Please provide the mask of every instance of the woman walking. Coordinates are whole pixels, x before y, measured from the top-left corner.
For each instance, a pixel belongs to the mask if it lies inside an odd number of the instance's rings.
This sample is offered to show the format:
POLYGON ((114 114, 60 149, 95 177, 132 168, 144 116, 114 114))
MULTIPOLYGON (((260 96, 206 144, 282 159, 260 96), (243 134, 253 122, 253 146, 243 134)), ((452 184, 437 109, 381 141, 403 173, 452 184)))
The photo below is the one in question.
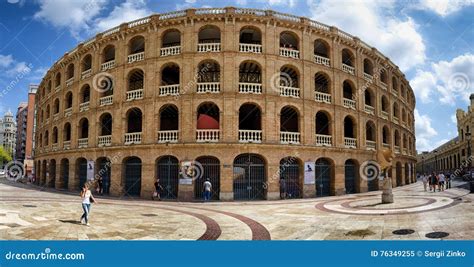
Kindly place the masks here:
POLYGON ((81 223, 86 225, 89 226, 89 216, 91 207, 91 203, 97 203, 90 190, 87 184, 85 184, 82 189, 81 194, 80 193, 82 200, 82 207, 84 212, 82 216, 81 217, 81 223))

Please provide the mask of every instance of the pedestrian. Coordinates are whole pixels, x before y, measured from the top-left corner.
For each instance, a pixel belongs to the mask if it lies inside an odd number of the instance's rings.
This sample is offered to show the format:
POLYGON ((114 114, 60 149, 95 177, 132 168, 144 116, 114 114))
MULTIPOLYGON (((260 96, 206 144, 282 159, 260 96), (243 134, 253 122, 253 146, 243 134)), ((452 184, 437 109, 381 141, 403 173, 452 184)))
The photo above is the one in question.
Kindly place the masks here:
POLYGON ((442 173, 440 173, 439 176, 439 182, 438 180, 439 186, 439 191, 444 191, 445 177, 446 176, 442 173))
POLYGON ((98 193, 101 195, 103 195, 103 180, 101 176, 100 175, 97 181, 98 191, 98 193))
POLYGON ((422 174, 422 176, 421 176, 424 188, 425 193, 427 191, 428 177, 426 174, 422 174))
POLYGON ((432 192, 435 192, 436 190, 437 179, 437 175, 433 172, 430 179, 431 183, 431 187, 430 192, 431 190, 432 188, 432 192))
POLYGON ((207 178, 203 185, 204 195, 204 201, 209 201, 211 197, 212 184, 211 183, 209 178, 207 178))
POLYGON ((281 176, 280 181, 280 195, 281 199, 286 199, 287 197, 287 188, 286 181, 283 176, 282 178, 281 176))
POLYGON ((157 178, 154 184, 155 190, 153 193, 152 198, 153 201, 156 197, 160 202, 161 200, 161 194, 163 190, 163 188, 161 184, 160 185, 160 180, 161 179, 157 178))
POLYGON ((451 187, 451 183, 452 181, 455 177, 454 173, 450 175, 447 177, 447 189, 450 189, 451 187))
POLYGON ((82 224, 86 224, 87 226, 91 225, 89 223, 89 217, 91 209, 91 204, 93 203, 97 203, 97 202, 93 196, 87 184, 85 184, 82 189, 81 193, 80 193, 82 200, 82 207, 84 212, 83 213, 80 220, 82 224))

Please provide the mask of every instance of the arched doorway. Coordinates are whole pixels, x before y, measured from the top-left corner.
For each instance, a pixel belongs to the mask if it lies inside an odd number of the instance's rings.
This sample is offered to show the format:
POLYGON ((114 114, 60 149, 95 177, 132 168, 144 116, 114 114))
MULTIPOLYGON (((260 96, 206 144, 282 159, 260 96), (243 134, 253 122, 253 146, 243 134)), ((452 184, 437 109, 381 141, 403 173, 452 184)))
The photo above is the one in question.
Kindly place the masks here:
POLYGON ((56 178, 56 160, 52 159, 49 164, 49 182, 48 186, 50 187, 55 188, 56 178))
POLYGON ((345 161, 345 190, 346 194, 350 194, 355 193, 359 191, 357 187, 357 165, 355 160, 349 159, 345 161))
POLYGON ((233 168, 233 184, 234 200, 261 200, 265 199, 266 194, 266 168, 264 159, 260 155, 254 154, 241 154, 234 159, 233 168))
POLYGON ((62 159, 60 164, 60 172, 61 186, 62 189, 68 189, 69 179, 69 160, 67 159, 62 159))
POLYGON ((125 169, 124 174, 125 174, 124 181, 124 187, 125 195, 132 196, 140 196, 141 190, 141 182, 142 166, 142 162, 140 158, 136 157, 131 157, 124 160, 124 165, 125 169))
POLYGON ((280 160, 280 194, 286 193, 286 198, 302 198, 302 193, 300 181, 300 163, 298 159, 293 157, 287 157, 280 160), (284 185, 281 184, 284 182, 284 185))
POLYGON ((104 157, 100 157, 102 158, 97 159, 97 174, 96 172, 97 177, 101 177, 102 179, 102 185, 103 189, 102 190, 102 194, 108 195, 110 193, 111 177, 111 162, 108 158, 104 157))
POLYGON ((163 199, 176 199, 178 195, 179 168, 179 162, 177 158, 173 156, 163 156, 158 159, 156 163, 156 170, 157 176, 160 180, 160 184, 163 188, 163 193, 159 196, 163 199))
POLYGON ((79 185, 78 189, 81 190, 86 183, 87 181, 87 160, 84 158, 78 158, 76 162, 76 175, 79 181, 79 185))
POLYGON ((194 194, 196 199, 204 199, 203 192, 203 185, 207 178, 211 182, 212 186, 211 195, 211 199, 215 200, 219 200, 220 188, 220 162, 217 158, 209 156, 204 156, 196 159, 196 162, 199 163, 202 169, 197 171, 201 172, 194 182, 194 194))
POLYGON ((324 158, 321 158, 316 161, 315 167, 316 189, 316 196, 318 197, 331 195, 331 165, 330 161, 324 158))
POLYGON ((378 191, 379 189, 379 178, 377 177, 374 178, 367 181, 368 191, 378 191))

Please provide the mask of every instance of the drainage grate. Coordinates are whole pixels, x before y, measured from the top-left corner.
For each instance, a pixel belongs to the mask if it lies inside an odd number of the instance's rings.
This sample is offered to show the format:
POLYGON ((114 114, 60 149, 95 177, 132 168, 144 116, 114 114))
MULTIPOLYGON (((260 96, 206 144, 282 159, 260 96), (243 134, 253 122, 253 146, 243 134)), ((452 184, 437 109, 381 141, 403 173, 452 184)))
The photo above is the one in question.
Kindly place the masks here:
POLYGON ((38 206, 33 205, 25 204, 24 206, 23 204, 23 207, 34 208, 38 206))
POLYGON ((393 234, 398 235, 406 235, 413 234, 415 231, 411 229, 398 229, 400 230, 396 230, 392 232, 393 234))
POLYGON ((425 237, 435 239, 441 238, 445 238, 445 237, 449 236, 449 233, 445 232, 433 232, 426 234, 425 237))
POLYGON ((142 214, 142 216, 149 217, 154 217, 159 215, 156 214, 142 214))

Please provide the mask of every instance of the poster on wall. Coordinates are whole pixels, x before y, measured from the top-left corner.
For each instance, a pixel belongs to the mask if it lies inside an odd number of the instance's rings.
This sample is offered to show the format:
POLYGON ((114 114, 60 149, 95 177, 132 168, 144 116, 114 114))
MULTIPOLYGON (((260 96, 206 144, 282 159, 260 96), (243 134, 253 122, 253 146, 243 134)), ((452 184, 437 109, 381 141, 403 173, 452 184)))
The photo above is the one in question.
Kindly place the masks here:
POLYGON ((315 163, 313 162, 305 162, 304 165, 304 184, 315 184, 315 163))
POLYGON ((195 170, 193 166, 193 162, 189 161, 182 161, 180 165, 180 170, 179 184, 184 185, 192 185, 193 178, 195 175, 195 170))
POLYGON ((96 163, 92 160, 88 160, 87 163, 87 180, 90 181, 94 180, 94 165, 96 163))

